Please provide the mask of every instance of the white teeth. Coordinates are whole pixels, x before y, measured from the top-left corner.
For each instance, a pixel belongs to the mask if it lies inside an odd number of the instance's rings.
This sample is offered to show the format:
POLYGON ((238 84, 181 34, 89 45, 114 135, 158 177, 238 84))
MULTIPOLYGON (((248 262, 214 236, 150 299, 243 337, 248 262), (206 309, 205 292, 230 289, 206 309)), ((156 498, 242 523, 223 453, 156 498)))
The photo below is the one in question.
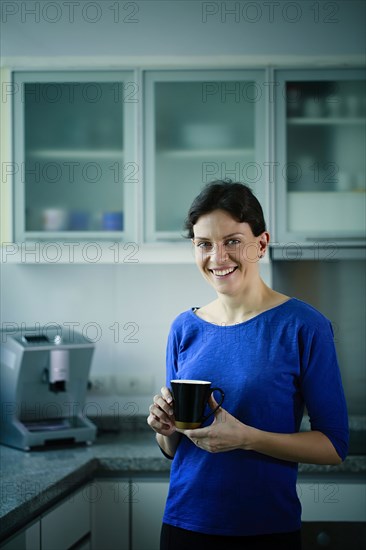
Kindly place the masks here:
POLYGON ((222 270, 212 270, 214 274, 220 276, 224 276, 228 274, 233 272, 235 269, 235 267, 233 268, 222 270))

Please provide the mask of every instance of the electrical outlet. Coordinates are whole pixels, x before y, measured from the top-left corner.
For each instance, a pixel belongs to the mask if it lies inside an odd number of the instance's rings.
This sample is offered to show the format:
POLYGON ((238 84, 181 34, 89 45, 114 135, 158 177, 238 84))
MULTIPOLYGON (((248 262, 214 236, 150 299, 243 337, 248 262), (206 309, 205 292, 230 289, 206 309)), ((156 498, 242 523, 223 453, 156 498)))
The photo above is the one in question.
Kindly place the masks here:
POLYGON ((136 395, 134 396, 143 395, 149 395, 152 393, 154 384, 154 376, 150 373, 140 373, 139 375, 130 373, 120 373, 115 376, 116 390, 117 395, 123 396, 130 395, 136 395))
POLYGON ((90 378, 89 394, 92 394, 98 396, 110 395, 111 391, 110 390, 110 377, 102 375, 95 375, 90 378))
POLYGON ((88 395, 101 396, 113 395, 120 396, 130 396, 151 395, 154 387, 154 376, 150 373, 140 373, 140 375, 129 373, 118 373, 120 374, 104 375, 95 375, 90 378, 88 395))

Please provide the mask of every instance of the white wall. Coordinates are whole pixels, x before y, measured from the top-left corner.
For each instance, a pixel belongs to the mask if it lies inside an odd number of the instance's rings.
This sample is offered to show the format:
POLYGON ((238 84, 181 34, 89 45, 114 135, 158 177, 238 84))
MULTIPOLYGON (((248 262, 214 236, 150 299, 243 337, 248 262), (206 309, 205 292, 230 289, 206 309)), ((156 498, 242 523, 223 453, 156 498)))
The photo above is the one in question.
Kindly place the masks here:
POLYGON ((119 57, 136 56, 147 58, 154 56, 230 56, 234 55, 263 56, 269 60, 276 56, 343 56, 364 54, 364 38, 365 4, 364 0, 326 2, 322 0, 272 1, 225 1, 203 2, 194 0, 176 1, 167 0, 159 1, 141 0, 130 2, 109 0, 68 2, 32 1, 4 1, 2 3, 2 27, 1 52, 3 64, 11 57, 62 56, 83 56, 92 57, 115 56, 119 57))

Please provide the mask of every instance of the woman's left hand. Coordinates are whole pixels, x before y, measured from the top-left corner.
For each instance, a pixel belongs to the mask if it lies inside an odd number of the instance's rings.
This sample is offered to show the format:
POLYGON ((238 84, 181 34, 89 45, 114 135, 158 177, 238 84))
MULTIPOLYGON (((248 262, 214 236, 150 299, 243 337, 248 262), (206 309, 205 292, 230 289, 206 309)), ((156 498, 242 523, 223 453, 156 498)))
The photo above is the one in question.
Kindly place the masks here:
MULTIPOLYGON (((204 428, 189 430, 175 429, 184 434, 198 447, 206 451, 213 453, 229 451, 238 449, 255 451, 282 460, 300 463, 339 465, 342 461, 328 437, 321 432, 314 430, 295 433, 274 433, 261 430, 244 424, 220 407, 214 414, 215 418, 212 424, 204 428)), ((212 410, 218 405, 212 396, 209 402, 212 410)))
MULTIPOLYGON (((221 407, 214 414, 215 418, 211 425, 203 428, 193 429, 177 429, 177 431, 182 433, 186 436, 198 447, 212 453, 223 452, 245 448, 245 442, 250 428, 242 423, 221 407)), ((209 404, 212 409, 217 408, 217 403, 212 395, 209 404)))

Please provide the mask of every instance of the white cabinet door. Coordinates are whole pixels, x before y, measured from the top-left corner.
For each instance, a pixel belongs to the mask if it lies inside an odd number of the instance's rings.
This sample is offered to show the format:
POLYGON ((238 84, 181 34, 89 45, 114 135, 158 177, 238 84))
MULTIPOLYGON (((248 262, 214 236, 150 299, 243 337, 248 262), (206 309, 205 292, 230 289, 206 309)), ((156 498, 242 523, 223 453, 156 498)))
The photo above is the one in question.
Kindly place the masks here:
POLYGON ((262 204, 266 197, 264 189, 266 168, 264 158, 266 101, 268 86, 264 70, 246 70, 180 71, 147 71, 144 79, 146 129, 144 137, 146 159, 145 180, 146 189, 145 196, 146 241, 182 241, 183 224, 191 202, 205 184, 213 180, 229 178, 244 181, 254 189, 262 204))
POLYGON ((83 488, 69 497, 41 518, 41 546, 42 550, 67 550, 89 534, 91 529, 90 516, 90 496, 88 486, 83 488))
POLYGON ((132 541, 131 550, 159 550, 160 544, 160 534, 162 522, 169 485, 168 481, 142 480, 137 480, 132 482, 131 487, 131 496, 132 530, 131 535, 132 541))
POLYGON ((139 167, 135 158, 135 108, 138 102, 137 87, 133 71, 14 71, 14 85, 21 92, 14 95, 14 153, 15 165, 23 168, 14 172, 15 237, 17 241, 31 240, 120 239, 128 241, 134 236, 135 212, 135 193, 139 175, 139 167))
POLYGON ((320 480, 317 479, 312 482, 304 482, 300 480, 297 486, 298 495, 302 505, 302 522, 317 521, 330 522, 334 521, 353 522, 366 522, 366 484, 358 482, 340 482, 329 480, 323 478, 320 480))
POLYGON ((275 150, 274 154, 275 180, 271 187, 276 206, 273 227, 273 237, 279 248, 278 259, 287 259, 280 249, 289 244, 304 243, 308 246, 329 239, 332 243, 365 244, 366 212, 365 174, 366 122, 366 74, 364 70, 339 69, 315 70, 279 70, 275 72, 276 102, 275 150))
POLYGON ((41 550, 40 541, 40 522, 36 521, 27 527, 0 546, 2 550, 41 550))
POLYGON ((92 542, 92 550, 129 550, 129 523, 130 491, 130 483, 127 478, 126 480, 96 480, 90 484, 93 495, 91 502, 92 542))

